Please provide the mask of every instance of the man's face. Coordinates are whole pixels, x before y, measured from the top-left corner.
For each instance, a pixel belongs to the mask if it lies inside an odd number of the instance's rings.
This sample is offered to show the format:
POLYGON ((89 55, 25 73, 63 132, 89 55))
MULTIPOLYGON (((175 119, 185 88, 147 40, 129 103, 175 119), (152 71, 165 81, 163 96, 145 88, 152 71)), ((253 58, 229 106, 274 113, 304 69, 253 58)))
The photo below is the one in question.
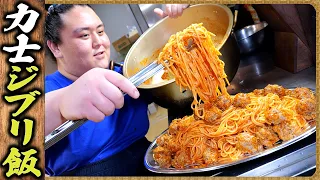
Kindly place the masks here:
POLYGON ((63 62, 61 64, 65 71, 75 76, 80 77, 82 74, 95 67, 107 68, 109 64, 110 52, 110 43, 109 39, 104 30, 104 26, 101 20, 91 8, 84 6, 76 6, 69 11, 61 16, 63 24, 63 26, 60 32, 60 36, 62 43, 58 45, 62 55, 62 58, 58 58, 63 62))

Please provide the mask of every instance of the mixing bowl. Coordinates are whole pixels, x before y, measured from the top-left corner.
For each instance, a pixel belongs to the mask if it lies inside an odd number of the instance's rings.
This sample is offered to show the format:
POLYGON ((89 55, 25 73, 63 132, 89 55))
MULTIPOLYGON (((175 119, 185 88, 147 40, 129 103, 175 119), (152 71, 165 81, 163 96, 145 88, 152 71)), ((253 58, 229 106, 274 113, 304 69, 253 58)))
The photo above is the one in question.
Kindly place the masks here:
MULTIPOLYGON (((213 39, 215 46, 223 55, 219 57, 225 64, 225 71, 228 77, 228 80, 231 81, 236 73, 240 62, 239 55, 239 50, 236 42, 233 36, 230 36, 233 23, 233 15, 231 11, 227 6, 212 4, 201 4, 192 6, 184 10, 183 15, 175 19, 166 17, 158 22, 141 35, 141 36, 130 49, 124 61, 123 74, 128 78, 132 76, 137 72, 148 64, 154 61, 164 46, 168 41, 171 35, 183 30, 194 23, 202 23, 205 28, 216 35, 213 39)), ((170 80, 154 81, 148 84, 143 84, 138 87, 141 92, 149 94, 153 101, 160 106, 167 108, 174 108, 178 107, 182 108, 190 105, 193 99, 192 93, 188 90, 180 91, 180 87, 175 83, 175 79, 171 78, 170 80)))

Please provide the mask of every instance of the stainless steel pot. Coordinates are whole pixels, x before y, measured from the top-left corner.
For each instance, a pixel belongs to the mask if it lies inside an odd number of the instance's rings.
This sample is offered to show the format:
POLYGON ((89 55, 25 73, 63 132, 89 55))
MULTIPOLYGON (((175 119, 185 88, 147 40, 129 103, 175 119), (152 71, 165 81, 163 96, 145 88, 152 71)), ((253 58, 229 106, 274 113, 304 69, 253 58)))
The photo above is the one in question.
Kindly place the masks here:
MULTIPOLYGON (((225 71, 228 76, 229 81, 231 81, 236 73, 240 62, 239 55, 239 50, 233 36, 230 36, 233 23, 233 15, 228 6, 211 4, 206 4, 204 5, 195 5, 185 9, 183 15, 176 19, 166 17, 147 30, 134 44, 129 51, 125 59, 123 71, 124 75, 128 78, 134 75, 136 72, 155 60, 157 56, 171 35, 186 28, 194 23, 202 23, 205 28, 216 35, 213 39, 213 41, 216 47, 223 55, 219 58, 225 62, 225 71)), ((139 86, 140 91, 150 94, 156 104, 166 108, 178 107, 182 108, 190 105, 193 99, 192 93, 188 90, 181 92, 179 86, 175 83, 175 79, 173 77, 172 79, 156 83, 146 84, 139 86)))
POLYGON ((264 21, 253 25, 247 26, 235 32, 235 37, 238 43, 240 50, 241 53, 249 53, 260 47, 263 42, 264 38, 264 28, 267 27, 268 23, 264 21))

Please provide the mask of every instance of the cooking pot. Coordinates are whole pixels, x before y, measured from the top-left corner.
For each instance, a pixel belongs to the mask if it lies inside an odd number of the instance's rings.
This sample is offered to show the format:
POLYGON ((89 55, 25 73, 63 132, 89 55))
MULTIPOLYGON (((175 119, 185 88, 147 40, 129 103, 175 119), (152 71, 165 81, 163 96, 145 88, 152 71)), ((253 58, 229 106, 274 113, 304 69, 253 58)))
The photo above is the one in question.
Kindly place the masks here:
MULTIPOLYGON (((228 80, 231 81, 237 72, 240 60, 240 52, 233 36, 230 36, 233 24, 233 15, 231 11, 227 6, 212 4, 201 4, 192 6, 184 10, 183 15, 175 19, 166 17, 158 22, 141 35, 141 36, 130 49, 124 61, 123 72, 124 76, 128 78, 132 76, 141 69, 155 60, 162 49, 169 39, 171 35, 183 30, 194 23, 202 23, 205 28, 216 35, 213 39, 215 46, 223 55, 219 57, 225 64, 225 71, 228 77, 228 80)), ((148 84, 143 84, 138 87, 141 93, 145 93, 150 95, 155 103, 165 108, 183 108, 191 105, 193 98, 191 91, 187 90, 180 90, 180 87, 175 83, 175 79, 171 78, 170 80, 165 80, 158 82, 152 82, 148 84)))
MULTIPOLYGON (((264 21, 262 23, 256 11, 251 5, 247 4, 244 5, 244 6, 246 10, 250 13, 255 24, 247 26, 241 29, 236 31, 234 34, 236 40, 238 44, 239 50, 240 48, 240 53, 243 54, 252 52, 257 49, 262 45, 264 38, 264 28, 267 27, 268 23, 264 21)), ((235 7, 235 22, 237 18, 237 13, 240 5, 238 3, 235 7)))
POLYGON ((264 21, 256 24, 247 26, 235 32, 235 37, 239 46, 240 50, 240 53, 244 53, 242 54, 253 52, 253 51, 261 46, 263 42, 265 34, 264 29, 268 24, 268 23, 264 21))

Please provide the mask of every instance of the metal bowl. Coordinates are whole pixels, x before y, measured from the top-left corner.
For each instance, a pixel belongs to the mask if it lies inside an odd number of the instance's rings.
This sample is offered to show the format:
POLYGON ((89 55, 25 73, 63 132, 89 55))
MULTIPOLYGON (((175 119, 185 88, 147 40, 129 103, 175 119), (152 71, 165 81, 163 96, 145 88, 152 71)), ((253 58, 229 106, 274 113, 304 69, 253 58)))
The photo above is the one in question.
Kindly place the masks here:
MULTIPOLYGON (((216 47, 223 55, 219 58, 225 62, 225 71, 230 82, 232 80, 238 68, 240 60, 239 57, 239 50, 234 38, 230 35, 233 23, 233 15, 228 6, 211 4, 207 5, 195 5, 185 9, 183 15, 175 19, 166 17, 147 30, 134 44, 129 51, 125 59, 123 70, 124 76, 128 78, 132 76, 137 72, 148 64, 154 61, 168 40, 171 35, 183 30, 194 23, 202 23, 205 28, 216 35, 213 39, 213 41, 216 47)), ((169 80, 148 84, 143 84, 138 87, 140 90, 151 95, 153 101, 157 104, 165 108, 190 106, 193 99, 192 93, 189 90, 180 92, 180 87, 175 83, 175 79, 173 78, 169 80)))
POLYGON ((264 21, 257 24, 247 26, 235 32, 235 37, 239 46, 241 54, 242 53, 249 53, 260 47, 263 42, 264 38, 264 28, 267 27, 268 23, 264 21))

